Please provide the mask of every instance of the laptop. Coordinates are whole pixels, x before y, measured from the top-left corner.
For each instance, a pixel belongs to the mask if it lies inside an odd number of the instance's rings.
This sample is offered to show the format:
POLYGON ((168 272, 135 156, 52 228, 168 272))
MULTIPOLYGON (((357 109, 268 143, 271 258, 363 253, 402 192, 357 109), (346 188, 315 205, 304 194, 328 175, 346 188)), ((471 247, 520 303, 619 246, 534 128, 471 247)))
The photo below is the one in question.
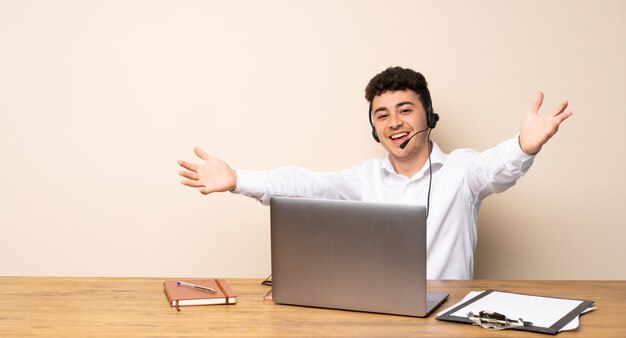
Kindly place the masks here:
POLYGON ((422 317, 427 316, 449 296, 444 292, 426 292, 426 210, 423 206, 352 201, 278 197, 273 197, 270 202, 271 228, 272 295, 274 303, 422 317))

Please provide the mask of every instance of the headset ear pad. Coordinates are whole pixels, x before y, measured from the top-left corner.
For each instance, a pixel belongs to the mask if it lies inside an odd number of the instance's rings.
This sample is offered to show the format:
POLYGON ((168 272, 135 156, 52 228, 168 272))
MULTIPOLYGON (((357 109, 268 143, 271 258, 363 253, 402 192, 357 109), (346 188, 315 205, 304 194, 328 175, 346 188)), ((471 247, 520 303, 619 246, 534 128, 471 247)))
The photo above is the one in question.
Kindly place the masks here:
POLYGON ((372 127, 372 135, 375 141, 379 143, 380 143, 380 141, 377 135, 376 131, 374 127, 372 127))
POLYGON ((380 140, 377 135, 372 119, 372 108, 371 101, 369 105, 368 116, 368 120, 372 128, 372 135, 375 141, 379 143, 380 143, 380 140))
POLYGON ((439 119, 439 115, 438 114, 433 112, 432 108, 431 106, 428 110, 427 115, 427 125, 430 129, 434 129, 436 126, 439 119))

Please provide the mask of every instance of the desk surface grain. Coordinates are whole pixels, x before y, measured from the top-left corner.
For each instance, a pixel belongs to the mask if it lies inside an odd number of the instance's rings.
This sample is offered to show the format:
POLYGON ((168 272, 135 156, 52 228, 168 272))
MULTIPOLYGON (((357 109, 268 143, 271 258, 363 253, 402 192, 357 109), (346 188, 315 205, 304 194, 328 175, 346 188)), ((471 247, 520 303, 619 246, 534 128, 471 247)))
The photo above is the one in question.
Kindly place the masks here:
MULTIPOLYGON (((278 305, 263 299, 270 287, 260 285, 260 279, 226 279, 239 296, 237 305, 182 307, 180 312, 169 306, 161 283, 167 278, 95 278, 73 277, 0 277, 0 337, 206 337, 211 336, 228 337, 246 336, 265 337, 407 337, 538 337, 544 335, 517 331, 489 331, 470 325, 436 321, 434 314, 427 318, 419 318, 282 305, 278 305)), ((549 296, 593 300, 598 309, 582 316, 579 329, 558 334, 565 337, 626 337, 626 281, 507 281, 470 280, 466 281, 429 281, 429 289, 448 292, 451 296, 438 311, 460 300, 471 290, 493 289, 549 296)))

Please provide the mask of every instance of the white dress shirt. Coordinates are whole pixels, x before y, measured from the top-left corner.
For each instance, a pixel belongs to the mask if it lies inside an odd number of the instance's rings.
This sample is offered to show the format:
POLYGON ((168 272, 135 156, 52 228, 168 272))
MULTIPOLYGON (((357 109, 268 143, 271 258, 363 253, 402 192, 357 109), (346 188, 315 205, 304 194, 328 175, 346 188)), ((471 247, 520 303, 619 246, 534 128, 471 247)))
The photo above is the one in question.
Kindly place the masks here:
MULTIPOLYGON (((503 191, 514 185, 533 163, 534 156, 523 154, 516 137, 499 144, 495 147, 480 153, 470 149, 459 149, 445 155, 434 142, 431 154, 432 170, 432 181, 427 230, 427 279, 471 279, 473 274, 473 255, 477 240, 477 217, 481 202, 488 195, 503 191)), ((410 178, 397 174, 388 158, 372 159, 354 167, 336 172, 321 173, 295 167, 285 167, 264 171, 237 170, 238 180, 235 193, 252 197, 267 205, 273 196, 282 196, 339 199, 392 203, 404 203, 426 205, 429 181, 429 165, 427 161, 422 169, 410 178)))

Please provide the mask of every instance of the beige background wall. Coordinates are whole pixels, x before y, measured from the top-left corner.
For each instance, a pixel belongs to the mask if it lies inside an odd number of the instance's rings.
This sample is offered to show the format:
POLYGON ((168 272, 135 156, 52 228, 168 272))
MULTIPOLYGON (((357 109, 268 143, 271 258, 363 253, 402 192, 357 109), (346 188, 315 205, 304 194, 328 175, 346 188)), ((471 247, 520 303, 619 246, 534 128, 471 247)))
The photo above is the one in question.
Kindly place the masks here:
POLYGON ((513 189, 485 200, 481 213, 475 278, 552 279, 626 279, 624 200, 626 63, 626 1, 94 1, 1 1, 0 5, 0 275, 171 276, 264 277, 270 273, 269 210, 251 199, 229 194, 204 196, 179 184, 176 159, 194 160, 192 149, 196 144, 238 168, 263 169, 292 164, 316 170, 337 170, 385 153, 370 137, 363 91, 368 79, 391 64, 421 70, 429 80, 435 108, 442 118, 432 137, 447 151, 464 146, 482 150, 514 135, 537 90, 546 92, 545 113, 567 97, 575 114, 541 152, 530 172, 513 189))

